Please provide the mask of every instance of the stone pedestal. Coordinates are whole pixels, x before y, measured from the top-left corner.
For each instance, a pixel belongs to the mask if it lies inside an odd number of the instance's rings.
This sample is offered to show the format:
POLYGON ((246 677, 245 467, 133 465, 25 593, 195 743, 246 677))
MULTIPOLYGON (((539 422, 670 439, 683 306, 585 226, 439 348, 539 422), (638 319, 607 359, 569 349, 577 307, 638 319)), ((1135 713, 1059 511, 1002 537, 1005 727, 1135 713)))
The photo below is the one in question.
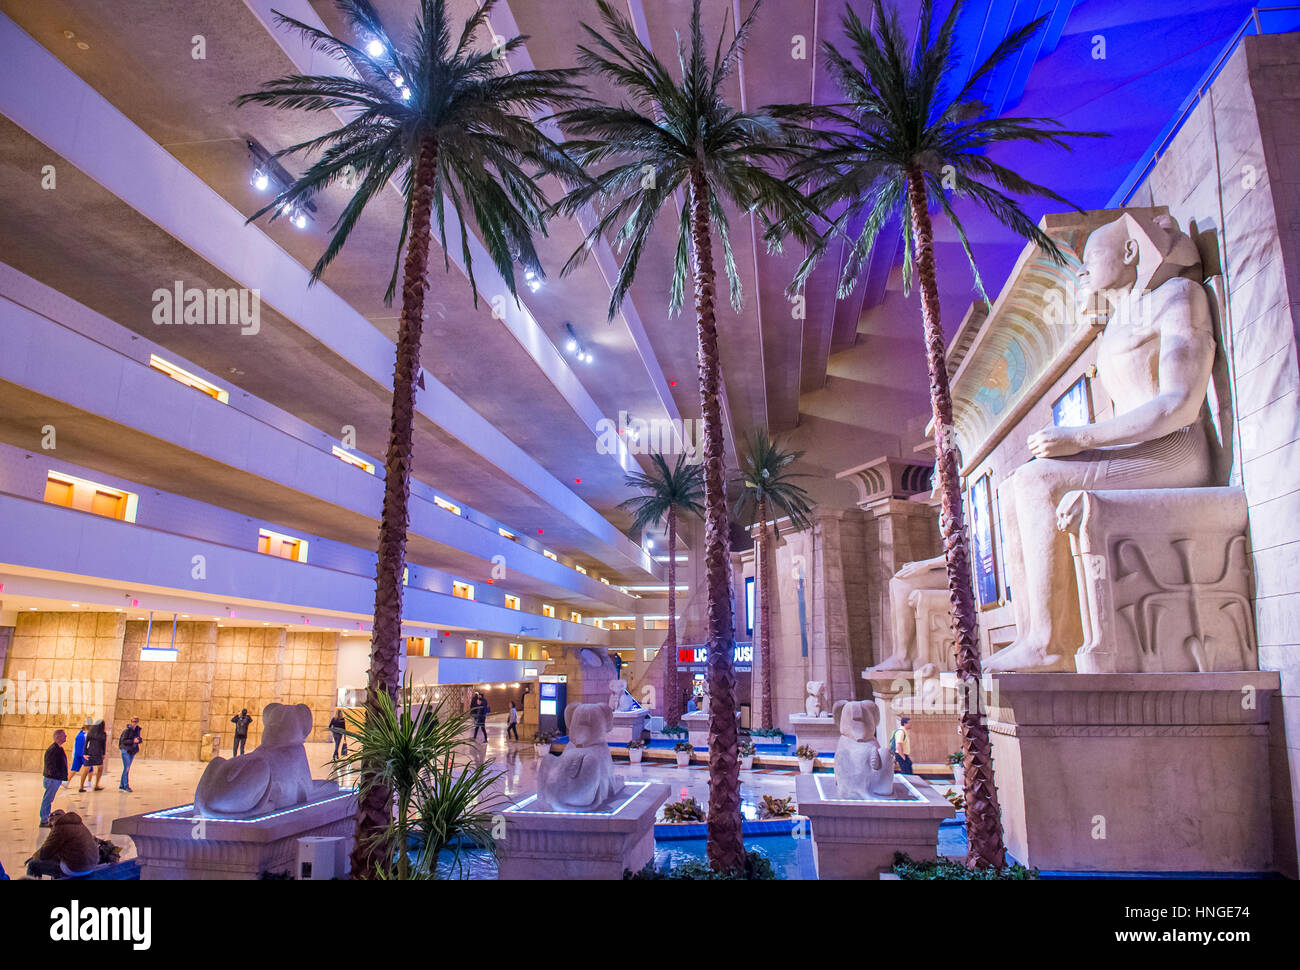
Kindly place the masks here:
POLYGON ((708 726, 709 716, 703 712, 692 712, 684 715, 679 723, 688 730, 688 740, 694 748, 706 748, 708 743, 708 726))
POLYGON ((960 721, 956 712, 937 713, 925 710, 923 705, 910 699, 895 702, 894 709, 896 717, 909 717, 908 731, 910 746, 910 755, 914 766, 942 764, 947 766, 949 754, 961 750, 960 721))
POLYGON ((640 738, 649 712, 644 709, 640 710, 613 713, 613 726, 606 737, 609 742, 621 745, 626 745, 628 741, 640 738))
POLYGON ((998 675, 988 715, 995 773, 1008 851, 1021 863, 1043 869, 1088 871, 1265 872, 1272 867, 1268 730, 1271 703, 1280 686, 1277 671, 1244 672, 1115 674, 1005 673, 998 675))
POLYGON ((1079 673, 1212 671, 1249 669, 1257 666, 1250 565, 1247 560, 1247 504, 1240 488, 1191 488, 1179 489, 1068 492, 1057 507, 1060 528, 1069 534, 1078 586, 1084 640, 1074 659, 1079 673))
POLYGON ((578 879, 621 879, 624 870, 638 871, 653 858, 654 841, 653 830, 656 811, 669 798, 670 788, 666 784, 639 781, 628 783, 605 811, 576 813, 529 810, 538 800, 534 794, 505 810, 506 836, 498 844, 500 880, 529 879, 563 880, 578 879))
POLYGON ((253 819, 215 819, 199 817, 192 804, 113 820, 111 832, 130 836, 135 845, 141 866, 141 880, 256 880, 262 872, 278 873, 297 869, 298 839, 308 836, 345 836, 349 856, 356 815, 356 793, 347 789, 329 797, 253 819))
POLYGON ((796 795, 799 812, 810 819, 818 879, 874 879, 892 867, 894 852, 901 851, 918 860, 936 858, 940 822, 956 815, 953 806, 917 776, 895 775, 894 797, 839 798, 834 776, 824 775, 801 775, 796 780, 796 795))
POLYGON ((796 737, 795 746, 807 744, 820 754, 833 755, 840 736, 839 728, 833 716, 829 713, 815 717, 802 714, 790 715, 788 719, 790 730, 796 737))

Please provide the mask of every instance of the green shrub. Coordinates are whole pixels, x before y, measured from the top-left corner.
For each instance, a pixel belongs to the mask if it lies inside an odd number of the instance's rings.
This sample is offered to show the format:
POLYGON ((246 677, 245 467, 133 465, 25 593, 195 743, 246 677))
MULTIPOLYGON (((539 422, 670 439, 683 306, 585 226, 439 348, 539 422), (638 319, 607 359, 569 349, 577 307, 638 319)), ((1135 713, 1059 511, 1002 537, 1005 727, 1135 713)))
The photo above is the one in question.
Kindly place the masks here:
POLYGON ((716 873, 705 860, 692 859, 679 863, 674 867, 656 870, 651 862, 638 872, 624 871, 623 880, 774 880, 778 878, 769 859, 759 851, 751 849, 746 852, 745 870, 743 875, 730 873, 716 873))
POLYGON ((901 880, 941 880, 986 881, 998 880, 1021 881, 1035 880, 1039 878, 1039 870, 1016 864, 999 869, 992 867, 982 867, 969 870, 963 863, 947 859, 916 861, 903 852, 895 852, 893 871, 901 880))

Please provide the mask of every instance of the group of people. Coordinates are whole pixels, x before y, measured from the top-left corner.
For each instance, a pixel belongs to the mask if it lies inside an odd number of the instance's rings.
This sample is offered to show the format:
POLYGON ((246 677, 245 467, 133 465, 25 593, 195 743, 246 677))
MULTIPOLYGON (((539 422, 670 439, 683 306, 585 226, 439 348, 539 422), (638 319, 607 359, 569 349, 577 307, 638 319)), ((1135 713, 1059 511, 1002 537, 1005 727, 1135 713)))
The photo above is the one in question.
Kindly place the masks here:
MULTIPOLYGON (((94 791, 100 791, 108 744, 108 731, 103 719, 87 719, 75 738, 71 765, 63 746, 68 738, 64 728, 54 731, 52 743, 45 751, 43 770, 44 794, 40 809, 40 827, 50 827, 53 801, 59 789, 70 785, 72 779, 80 773, 79 793, 86 793, 89 780, 94 791)), ((117 743, 123 765, 118 788, 125 792, 132 792, 129 782, 130 767, 142 744, 142 731, 138 717, 132 717, 119 736, 117 743)))

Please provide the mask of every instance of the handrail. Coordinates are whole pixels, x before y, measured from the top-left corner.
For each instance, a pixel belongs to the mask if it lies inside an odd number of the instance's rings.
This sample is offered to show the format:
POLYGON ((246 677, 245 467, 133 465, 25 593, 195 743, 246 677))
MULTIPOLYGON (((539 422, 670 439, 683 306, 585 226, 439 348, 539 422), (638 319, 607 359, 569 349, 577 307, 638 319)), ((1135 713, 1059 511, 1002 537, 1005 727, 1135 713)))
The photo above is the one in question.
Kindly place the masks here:
POLYGON ((1104 208, 1120 208, 1127 205, 1139 186, 1162 156, 1169 144, 1180 131, 1189 116, 1199 103, 1228 60, 1236 51, 1244 36, 1286 31, 1266 31, 1260 19, 1260 13, 1268 14, 1300 10, 1300 3, 1252 8, 1250 14, 1233 34, 1231 39, 1209 69, 1201 78, 1184 101, 1177 114, 1140 158, 1104 208))

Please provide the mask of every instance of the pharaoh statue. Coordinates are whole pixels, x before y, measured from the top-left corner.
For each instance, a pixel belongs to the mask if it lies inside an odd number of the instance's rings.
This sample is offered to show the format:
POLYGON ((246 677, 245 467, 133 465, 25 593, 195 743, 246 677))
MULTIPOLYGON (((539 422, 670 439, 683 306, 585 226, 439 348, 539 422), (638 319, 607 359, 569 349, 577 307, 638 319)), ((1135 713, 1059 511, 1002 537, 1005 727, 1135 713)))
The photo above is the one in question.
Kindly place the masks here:
POLYGON ((1096 376, 1114 404, 1114 417, 1077 427, 1047 427, 1028 436, 1032 459, 1017 470, 1002 493, 1013 507, 1005 510, 1009 558, 1019 562, 1014 604, 1018 639, 985 661, 986 670, 1073 670, 1077 631, 1073 613, 1077 599, 1067 537, 1059 531, 1057 505, 1072 491, 1197 488, 1213 484, 1213 465, 1203 412, 1216 348, 1209 302, 1201 283, 1200 258, 1195 245, 1171 217, 1128 213, 1094 231, 1087 241, 1078 278, 1081 305, 1109 312, 1097 346, 1096 376))
MULTIPOLYGON (((934 610, 944 611, 948 602, 948 584, 945 558, 942 554, 931 559, 906 563, 891 579, 889 585, 893 650, 884 660, 864 672, 868 675, 895 671, 911 671, 932 662, 946 669, 951 666, 951 657, 934 655, 941 652, 933 647, 927 630, 918 628, 922 618, 934 610)), ((946 608, 947 625, 950 629, 950 607, 946 608)))

